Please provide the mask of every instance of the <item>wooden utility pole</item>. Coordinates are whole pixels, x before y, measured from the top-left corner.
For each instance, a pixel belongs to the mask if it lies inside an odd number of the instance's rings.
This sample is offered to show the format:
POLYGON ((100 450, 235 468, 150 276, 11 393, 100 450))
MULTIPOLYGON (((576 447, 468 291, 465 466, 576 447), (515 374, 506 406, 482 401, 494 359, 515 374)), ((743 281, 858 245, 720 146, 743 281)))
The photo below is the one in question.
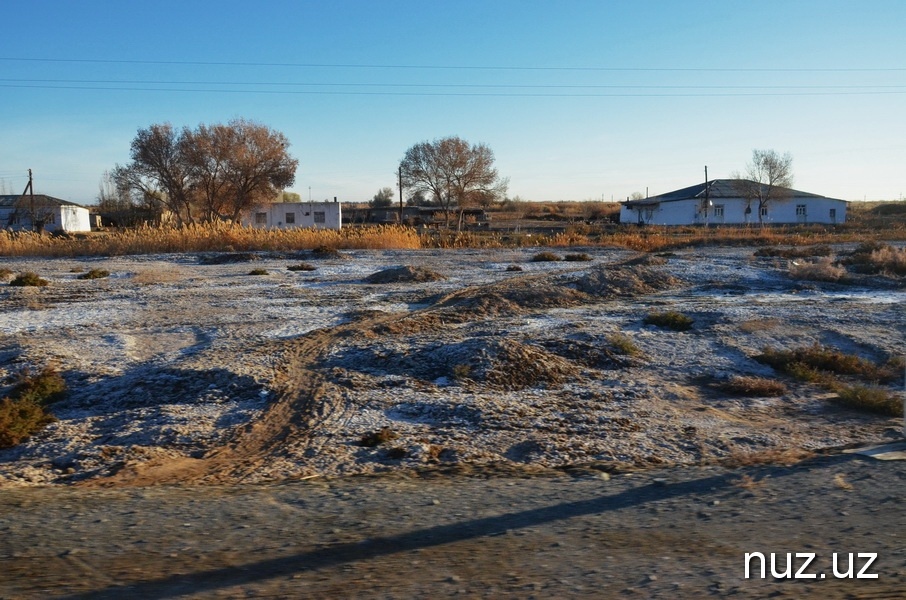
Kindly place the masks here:
POLYGON ((403 196, 402 171, 402 168, 400 164, 398 171, 398 176, 399 198, 400 203, 399 206, 399 223, 403 224, 404 213, 403 196))

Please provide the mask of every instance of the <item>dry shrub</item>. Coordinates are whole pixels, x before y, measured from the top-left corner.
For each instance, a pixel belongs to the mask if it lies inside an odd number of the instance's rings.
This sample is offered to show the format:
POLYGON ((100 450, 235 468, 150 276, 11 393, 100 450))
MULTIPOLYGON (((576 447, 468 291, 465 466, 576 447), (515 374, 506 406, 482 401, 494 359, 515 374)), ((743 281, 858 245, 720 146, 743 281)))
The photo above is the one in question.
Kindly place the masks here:
POLYGON ((789 276, 795 279, 815 281, 836 282, 846 280, 848 276, 846 269, 842 266, 835 263, 834 259, 826 257, 813 262, 791 263, 789 271, 789 276))
POLYGON ((658 327, 670 329, 674 331, 686 331, 692 328, 694 321, 691 317, 676 311, 667 311, 663 312, 654 312, 647 315, 644 320, 644 324, 654 325, 658 327))
POLYGON ((569 253, 564 256, 564 260, 574 262, 583 262, 592 261, 593 259, 589 254, 585 253, 569 253))
POLYGON ((535 254, 532 258, 532 262, 552 262, 561 261, 562 257, 553 252, 547 251, 543 251, 535 254))
POLYGON ((251 270, 248 274, 248 275, 253 276, 264 276, 269 274, 269 270, 262 268, 258 268, 251 270))
POLYGON ((97 268, 94 268, 83 274, 78 276, 78 279, 83 280, 87 280, 105 278, 110 276, 110 272, 106 270, 97 268))
POLYGON ((135 283, 143 285, 170 283, 181 281, 186 278, 186 274, 176 266, 167 265, 162 267, 144 269, 136 272, 132 275, 132 279, 135 283))
POLYGON ((830 246, 826 244, 819 244, 821 245, 803 247, 783 248, 771 247, 758 249, 754 252, 754 256, 759 257, 777 257, 790 259, 816 257, 827 257, 832 256, 833 252, 830 246))
POLYGON ((9 285, 14 286, 25 286, 42 287, 46 286, 50 283, 33 272, 25 272, 20 274, 10 281, 9 285))
POLYGON ((10 279, 15 273, 14 271, 8 268, 0 268, 0 279, 10 279))
POLYGON ((745 396, 768 397, 774 397, 781 396, 787 393, 787 388, 785 384, 779 381, 773 379, 750 376, 733 376, 728 380, 719 384, 719 389, 728 393, 745 396))
POLYGON ((384 427, 379 430, 367 433, 360 440, 360 445, 367 447, 375 447, 379 445, 387 443, 398 438, 399 434, 388 427, 384 427))
POLYGON ((622 333, 616 333, 608 336, 607 341, 613 350, 619 354, 629 356, 637 356, 641 354, 641 350, 630 337, 622 333))
POLYGON ((767 448, 751 451, 735 446, 732 447, 728 456, 720 461, 722 465, 732 468, 766 465, 781 465, 790 466, 813 457, 815 453, 801 448, 767 448))
POLYGON ((803 380, 816 381, 810 374, 816 371, 839 375, 853 375, 867 381, 894 381, 903 374, 899 369, 902 359, 894 358, 879 366, 858 356, 844 353, 829 347, 814 344, 810 346, 789 350, 779 350, 768 347, 763 349, 762 353, 753 358, 758 361, 803 380))
POLYGON ((309 271, 313 271, 318 268, 308 263, 300 263, 296 264, 287 266, 287 270, 295 272, 303 271, 305 272, 309 271))
POLYGON ((837 402, 846 407, 895 417, 903 417, 903 401, 898 397, 887 390, 876 386, 856 385, 838 385, 833 389, 837 394, 837 402))
POLYGON ((469 378, 503 389, 516 390, 542 384, 560 384, 574 379, 579 373, 578 367, 571 362, 542 348, 504 339, 491 342, 482 349, 470 365, 469 378))

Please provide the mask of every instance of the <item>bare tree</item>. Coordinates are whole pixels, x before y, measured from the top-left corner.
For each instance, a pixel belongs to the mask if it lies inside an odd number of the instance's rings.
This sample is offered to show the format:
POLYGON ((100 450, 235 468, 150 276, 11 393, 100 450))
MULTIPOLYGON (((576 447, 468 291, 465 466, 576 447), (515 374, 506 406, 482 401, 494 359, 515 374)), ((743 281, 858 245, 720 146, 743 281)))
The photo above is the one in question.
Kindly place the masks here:
POLYGON ((130 154, 132 161, 129 165, 123 166, 117 165, 113 172, 117 184, 123 188, 137 191, 146 199, 155 198, 166 207, 180 224, 196 222, 193 212, 194 205, 189 169, 187 165, 179 135, 169 123, 153 125, 147 129, 140 129, 132 143, 130 154))
POLYGON ((194 131, 184 127, 178 134, 170 124, 153 125, 147 129, 140 129, 131 146, 131 164, 114 168, 113 176, 118 186, 139 194, 148 203, 160 203, 172 213, 179 224, 226 219, 237 222, 242 212, 261 202, 277 199, 281 190, 293 184, 298 161, 288 154, 289 143, 283 134, 251 121, 236 119, 227 124, 199 125, 194 131))
POLYGON ((752 160, 747 166, 745 177, 735 174, 735 183, 737 191, 746 202, 746 215, 750 215, 752 211, 752 205, 756 204, 759 223, 764 224, 764 216, 770 204, 778 200, 788 197, 793 180, 792 169, 792 157, 788 152, 781 156, 773 150, 756 150, 752 152, 752 160))
POLYGON ((468 206, 493 198, 502 197, 506 192, 508 181, 500 178, 494 164, 494 154, 486 144, 472 145, 458 137, 452 136, 429 142, 422 142, 409 148, 400 164, 403 185, 410 189, 412 193, 430 193, 444 209, 446 226, 450 225, 450 210, 457 206, 461 211, 468 206))

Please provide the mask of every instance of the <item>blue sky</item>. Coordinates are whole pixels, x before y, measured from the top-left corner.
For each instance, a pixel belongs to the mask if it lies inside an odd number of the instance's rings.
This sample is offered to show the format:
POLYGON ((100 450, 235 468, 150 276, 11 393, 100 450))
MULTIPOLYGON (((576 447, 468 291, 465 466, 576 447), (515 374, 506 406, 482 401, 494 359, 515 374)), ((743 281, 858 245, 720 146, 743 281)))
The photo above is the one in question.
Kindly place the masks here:
POLYGON ((203 2, 190 0, 143 2, 8 0, 3 7, 4 32, 0 42, 0 192, 17 193, 25 187, 29 167, 34 170, 36 191, 84 204, 95 203, 103 171, 128 162, 129 146, 138 129, 167 121, 178 127, 225 122, 237 116, 257 121, 286 134, 300 163, 293 191, 316 200, 366 201, 382 187, 395 186, 395 171, 407 147, 451 134, 492 147, 500 174, 510 179, 509 195, 538 201, 622 199, 635 192, 658 194, 701 182, 705 164, 712 179, 743 172, 754 148, 792 154, 796 189, 852 200, 898 200, 906 191, 906 3, 901 0, 613 1, 459 0, 455 1, 203 2))

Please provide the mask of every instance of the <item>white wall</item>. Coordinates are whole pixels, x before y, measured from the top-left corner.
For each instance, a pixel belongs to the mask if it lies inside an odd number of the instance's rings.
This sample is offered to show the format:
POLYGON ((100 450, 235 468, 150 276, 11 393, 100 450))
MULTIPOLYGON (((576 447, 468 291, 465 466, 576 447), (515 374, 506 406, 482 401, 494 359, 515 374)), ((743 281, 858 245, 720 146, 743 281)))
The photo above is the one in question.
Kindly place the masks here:
POLYGON ((65 205, 60 207, 59 222, 56 226, 57 229, 61 229, 67 232, 87 232, 91 231, 89 210, 84 207, 65 205))
POLYGON ((337 202, 292 202, 286 203, 281 202, 256 206, 242 218, 243 225, 256 227, 285 229, 292 228, 323 228, 340 230, 342 226, 342 217, 341 204, 337 202))
POLYGON ((639 222, 640 212, 643 223, 655 225, 724 224, 757 224, 761 222, 768 224, 834 224, 844 223, 846 218, 846 201, 824 198, 793 198, 781 201, 777 200, 768 203, 767 214, 763 220, 759 220, 757 203, 753 202, 749 214, 745 214, 746 202, 740 198, 714 198, 706 214, 701 211, 702 205, 700 200, 693 199, 665 202, 648 206, 621 206, 620 219, 621 223, 634 224, 639 222), (796 212, 799 206, 805 206, 805 214, 801 215, 796 212), (835 210, 835 215, 831 217, 831 210, 835 210))

